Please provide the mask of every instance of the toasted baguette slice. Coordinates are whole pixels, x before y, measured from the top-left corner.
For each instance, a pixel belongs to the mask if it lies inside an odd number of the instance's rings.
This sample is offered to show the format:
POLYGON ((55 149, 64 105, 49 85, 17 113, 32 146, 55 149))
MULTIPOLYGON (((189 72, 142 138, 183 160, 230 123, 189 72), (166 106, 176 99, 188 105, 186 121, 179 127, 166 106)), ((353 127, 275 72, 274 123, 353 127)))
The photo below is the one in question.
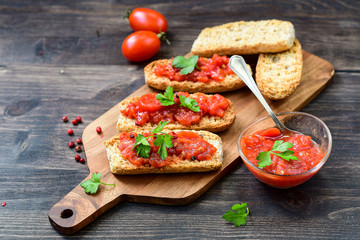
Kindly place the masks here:
MULTIPOLYGON (((158 65, 163 65, 170 64, 171 66, 172 60, 170 59, 164 59, 160 60, 154 61, 147 65, 144 70, 145 76, 145 80, 146 84, 154 88, 161 90, 166 90, 167 86, 171 86, 174 91, 181 91, 193 93, 196 92, 211 93, 215 93, 231 91, 244 87, 245 83, 235 74, 231 74, 227 75, 223 81, 219 82, 215 81, 211 81, 208 83, 188 81, 181 81, 183 82, 176 81, 172 81, 167 77, 164 76, 162 77, 157 76, 154 72, 155 67, 158 65)), ((247 66, 251 74, 252 73, 251 68, 248 64, 247 66)))
MULTIPOLYGON (((199 123, 188 126, 185 126, 178 123, 169 123, 163 128, 172 130, 177 129, 204 130, 214 132, 218 132, 223 131, 229 128, 234 121, 236 117, 233 104, 229 99, 229 107, 226 109, 224 117, 204 116, 199 123)), ((142 126, 135 125, 135 120, 127 117, 120 113, 118 119, 117 125, 116 127, 119 132, 126 132, 138 130, 151 129, 157 126, 157 124, 146 123, 142 126)), ((120 111, 126 108, 128 104, 132 102, 136 102, 140 97, 136 97, 132 98, 126 99, 119 103, 120 111)), ((191 97, 197 94, 197 93, 189 95, 191 97)))
POLYGON ((295 39, 293 46, 290 50, 281 53, 271 54, 260 54, 256 68, 256 81, 260 91, 265 96, 270 99, 277 100, 283 99, 295 92, 296 89, 299 84, 301 79, 303 62, 301 45, 297 39, 295 39))
POLYGON ((233 22, 210 28, 203 29, 193 44, 191 51, 194 55, 209 57, 216 53, 220 55, 251 54, 267 53, 272 52, 281 52, 290 49, 294 41, 295 35, 294 27, 291 22, 278 20, 247 21, 233 22))
MULTIPOLYGON (((104 142, 105 148, 106 146, 107 155, 110 165, 110 169, 112 173, 125 175, 155 173, 174 173, 197 172, 202 172, 216 170, 222 166, 223 159, 223 155, 222 142, 219 136, 209 132, 205 131, 195 131, 199 134, 208 142, 214 146, 217 150, 214 154, 210 160, 198 161, 199 160, 192 161, 186 160, 166 166, 162 168, 156 168, 152 166, 143 166, 139 167, 131 163, 127 160, 123 158, 120 151, 118 147, 119 143, 119 137, 118 135, 114 137, 109 140, 104 142)), ((178 133, 178 130, 173 131, 178 133)), ((170 132, 165 130, 164 130, 164 132, 170 132)))

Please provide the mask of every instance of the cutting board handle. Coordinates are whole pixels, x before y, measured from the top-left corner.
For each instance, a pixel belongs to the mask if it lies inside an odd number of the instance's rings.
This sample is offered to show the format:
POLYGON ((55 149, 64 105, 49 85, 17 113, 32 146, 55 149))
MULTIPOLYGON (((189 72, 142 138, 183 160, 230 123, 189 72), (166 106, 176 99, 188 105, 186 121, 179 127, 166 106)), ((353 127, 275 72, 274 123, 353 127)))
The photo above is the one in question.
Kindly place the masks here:
MULTIPOLYGON (((119 189, 118 185, 115 192, 113 186, 106 186, 100 185, 96 194, 86 194, 83 188, 79 184, 70 192, 50 209, 48 216, 51 224, 58 232, 68 235, 73 234, 81 229, 93 221, 99 216, 106 211, 123 200, 123 194, 119 193, 119 189)), ((102 176, 102 180, 106 181, 106 176, 102 176)), ((86 179, 91 178, 91 173, 86 179)))

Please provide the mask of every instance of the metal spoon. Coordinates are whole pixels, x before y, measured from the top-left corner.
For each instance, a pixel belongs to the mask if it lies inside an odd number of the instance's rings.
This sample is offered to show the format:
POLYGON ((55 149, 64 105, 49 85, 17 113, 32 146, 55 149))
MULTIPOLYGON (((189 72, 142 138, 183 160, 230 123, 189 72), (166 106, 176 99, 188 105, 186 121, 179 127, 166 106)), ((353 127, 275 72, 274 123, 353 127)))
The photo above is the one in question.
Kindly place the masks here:
POLYGON ((269 114, 279 129, 282 131, 286 129, 289 130, 289 129, 285 127, 283 123, 279 120, 268 104, 265 100, 258 88, 248 69, 245 61, 243 57, 236 55, 235 55, 230 58, 229 63, 230 68, 231 68, 236 75, 238 75, 254 94, 269 114))

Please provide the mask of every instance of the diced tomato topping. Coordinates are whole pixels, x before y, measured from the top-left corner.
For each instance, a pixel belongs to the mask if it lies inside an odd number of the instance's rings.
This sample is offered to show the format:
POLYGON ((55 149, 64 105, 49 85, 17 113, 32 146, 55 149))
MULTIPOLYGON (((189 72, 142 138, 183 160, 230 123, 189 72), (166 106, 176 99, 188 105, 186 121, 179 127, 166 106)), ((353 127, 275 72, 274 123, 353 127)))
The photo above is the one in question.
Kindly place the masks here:
POLYGON ((195 112, 186 107, 180 105, 180 96, 189 97, 191 94, 184 92, 178 92, 174 94, 174 100, 175 104, 168 106, 162 106, 160 102, 156 98, 156 93, 145 94, 135 102, 129 104, 125 109, 121 110, 122 114, 132 119, 135 119, 135 125, 141 126, 148 122, 156 124, 162 121, 169 121, 170 123, 177 122, 185 126, 199 123, 204 116, 224 117, 226 111, 229 106, 229 101, 219 94, 211 95, 207 95, 200 93, 197 94, 192 97, 198 104, 200 108, 200 112, 195 112))
MULTIPOLYGON (((213 145, 206 141, 198 134, 193 132, 185 131, 181 131, 177 133, 171 132, 173 147, 167 149, 168 155, 164 160, 159 157, 158 151, 159 147, 154 145, 154 137, 147 138, 151 148, 149 158, 142 158, 136 155, 136 149, 133 149, 133 146, 136 140, 137 133, 133 132, 128 133, 124 132, 119 135, 119 143, 118 147, 121 153, 122 157, 126 159, 131 163, 137 166, 143 166, 147 164, 157 168, 159 168, 170 165, 170 164, 185 160, 195 160, 202 161, 211 159, 211 157, 217 150, 213 145)), ((145 137, 150 136, 149 132, 148 134, 144 134, 145 137)))
POLYGON ((164 76, 168 77, 171 81, 186 81, 201 82, 206 83, 211 81, 215 81, 220 82, 224 80, 226 76, 230 74, 234 74, 232 70, 230 69, 229 64, 229 58, 225 56, 221 56, 214 54, 212 58, 204 58, 200 57, 198 60, 197 65, 200 68, 195 68, 193 72, 185 75, 180 74, 181 69, 173 67, 171 64, 165 64, 159 65, 155 67, 154 72, 157 76, 164 76))
POLYGON ((302 173, 316 166, 320 162, 324 155, 320 148, 311 140, 311 137, 295 132, 286 130, 282 132, 276 128, 270 128, 268 129, 260 130, 252 134, 241 139, 241 147, 242 151, 248 160, 250 160, 253 164, 257 166, 258 162, 256 158, 260 152, 271 151, 275 141, 282 140, 285 142, 289 142, 294 144, 294 146, 288 150, 294 151, 294 155, 300 160, 285 160, 273 154, 271 156, 272 164, 263 168, 265 171, 282 175, 290 175, 302 173))

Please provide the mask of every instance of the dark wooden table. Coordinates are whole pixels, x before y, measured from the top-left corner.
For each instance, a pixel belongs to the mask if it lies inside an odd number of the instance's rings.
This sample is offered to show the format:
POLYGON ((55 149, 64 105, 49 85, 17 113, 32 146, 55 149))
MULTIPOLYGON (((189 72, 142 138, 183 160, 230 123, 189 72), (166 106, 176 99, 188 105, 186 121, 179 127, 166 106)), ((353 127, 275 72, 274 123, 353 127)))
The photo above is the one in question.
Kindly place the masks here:
POLYGON ((275 239, 360 239, 360 166, 359 162, 360 110, 360 4, 357 0, 303 1, 153 1, 80 1, 40 1, 2 0, 0 7, 0 203, 6 202, 6 207, 0 207, 0 239, 182 239, 275 239), (65 236, 57 232, 50 224, 47 216, 49 209, 88 175, 87 165, 74 162, 74 152, 67 147, 68 141, 81 135, 86 126, 128 95, 144 84, 143 68, 149 61, 137 64, 128 62, 121 54, 121 45, 124 38, 132 32, 123 17, 126 9, 139 6, 153 8, 164 14, 168 18, 170 46, 163 44, 160 51, 152 60, 171 57, 189 52, 193 41, 203 28, 233 21, 269 19, 273 18, 291 21, 295 27, 297 37, 305 50, 331 62, 336 70, 332 83, 302 110, 320 117, 329 127, 333 137, 333 148, 330 158, 318 174, 309 181, 298 187, 286 190, 275 189, 262 184, 241 163, 193 203, 182 206, 167 206, 139 203, 121 203, 73 236, 65 236), (251 212, 246 226, 237 228, 220 218, 234 203, 247 202, 251 212), (62 123, 62 115, 68 115, 70 120, 78 116, 83 117, 83 123, 75 127, 75 135, 71 138, 65 133, 72 123, 62 123))

